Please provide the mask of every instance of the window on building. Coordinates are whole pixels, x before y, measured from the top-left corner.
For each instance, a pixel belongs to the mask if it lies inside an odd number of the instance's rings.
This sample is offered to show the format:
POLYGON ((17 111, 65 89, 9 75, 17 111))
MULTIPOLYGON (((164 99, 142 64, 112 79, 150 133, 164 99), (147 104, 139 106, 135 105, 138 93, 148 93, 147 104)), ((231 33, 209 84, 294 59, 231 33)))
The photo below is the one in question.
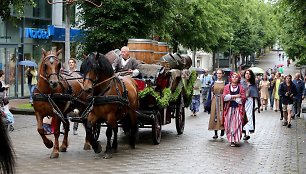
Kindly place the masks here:
MULTIPOLYGON (((74 9, 76 9, 75 5, 70 5, 70 25, 73 26, 75 25, 75 14, 76 10, 74 9)), ((67 22, 66 21, 66 15, 65 8, 66 8, 64 5, 63 10, 63 23, 67 22)))
POLYGON ((43 18, 47 19, 51 19, 52 15, 52 5, 47 3, 47 1, 45 0, 35 0, 36 5, 37 6, 33 8, 33 17, 43 18))

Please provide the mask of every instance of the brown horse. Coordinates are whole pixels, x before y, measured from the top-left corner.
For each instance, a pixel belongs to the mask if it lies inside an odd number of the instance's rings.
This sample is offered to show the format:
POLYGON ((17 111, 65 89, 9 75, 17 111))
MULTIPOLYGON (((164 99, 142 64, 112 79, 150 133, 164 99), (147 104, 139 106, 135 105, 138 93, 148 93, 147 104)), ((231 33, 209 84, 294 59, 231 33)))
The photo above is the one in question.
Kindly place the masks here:
POLYGON ((107 143, 104 158, 111 158, 113 150, 117 151, 117 145, 118 121, 122 121, 122 125, 125 131, 130 131, 130 146, 135 149, 135 143, 137 130, 137 124, 136 111, 138 108, 138 93, 136 83, 131 77, 127 76, 120 78, 115 76, 112 66, 108 60, 104 55, 98 53, 96 54, 92 53, 84 60, 81 66, 81 71, 84 75, 84 90, 92 92, 94 99, 93 108, 91 112, 89 113, 86 128, 87 136, 95 152, 96 153, 100 153, 103 149, 98 141, 99 129, 101 122, 105 122, 107 126, 106 134, 107 138, 107 143), (111 144, 112 132, 114 132, 114 137, 112 145, 111 144))
MULTIPOLYGON (((54 147, 52 152, 49 158, 58 158, 59 154, 59 151, 66 152, 68 145, 68 134, 70 125, 66 113, 71 112, 74 108, 78 108, 82 112, 85 108, 85 98, 86 93, 81 91, 83 91, 82 84, 77 80, 68 80, 60 74, 61 66, 58 56, 61 52, 61 49, 55 53, 48 51, 43 50, 42 53, 43 53, 42 62, 39 69, 39 77, 38 81, 37 86, 34 91, 33 101, 33 105, 35 112, 37 123, 37 130, 42 138, 44 143, 47 148, 52 148, 53 144, 52 140, 48 139, 44 133, 43 126, 43 118, 46 116, 51 116, 54 120, 55 125, 54 136, 54 147), (60 133, 60 125, 63 121, 64 129, 64 136, 62 144, 60 148, 58 140, 60 133), (78 103, 76 104, 73 107, 73 103, 78 103)), ((84 147, 85 150, 91 149, 90 148, 89 142, 85 142, 84 147)))

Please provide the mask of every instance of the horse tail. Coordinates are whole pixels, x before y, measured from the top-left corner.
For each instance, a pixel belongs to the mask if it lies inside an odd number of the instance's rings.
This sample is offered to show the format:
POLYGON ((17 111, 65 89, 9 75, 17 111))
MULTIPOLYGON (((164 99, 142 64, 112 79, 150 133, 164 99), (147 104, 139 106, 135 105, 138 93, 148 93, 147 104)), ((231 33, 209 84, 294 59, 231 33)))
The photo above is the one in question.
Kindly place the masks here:
POLYGON ((0 119, 0 140, 1 138, 0 145, 0 173, 2 173, 11 174, 15 172, 14 168, 15 164, 15 161, 14 152, 12 148, 10 139, 8 135, 7 131, 1 118, 0 119))

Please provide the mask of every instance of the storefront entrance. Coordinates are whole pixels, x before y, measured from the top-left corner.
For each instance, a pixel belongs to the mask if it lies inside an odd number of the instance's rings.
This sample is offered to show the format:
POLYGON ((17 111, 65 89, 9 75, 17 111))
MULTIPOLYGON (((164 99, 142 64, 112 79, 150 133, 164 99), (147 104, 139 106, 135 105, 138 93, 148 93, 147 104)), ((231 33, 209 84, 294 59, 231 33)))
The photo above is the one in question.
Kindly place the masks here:
POLYGON ((1 44, 0 42, 0 69, 4 71, 5 73, 5 83, 10 85, 9 91, 8 92, 8 96, 11 97, 18 97, 18 91, 20 91, 21 86, 18 79, 18 69, 17 65, 18 59, 17 53, 18 49, 18 44, 1 44))

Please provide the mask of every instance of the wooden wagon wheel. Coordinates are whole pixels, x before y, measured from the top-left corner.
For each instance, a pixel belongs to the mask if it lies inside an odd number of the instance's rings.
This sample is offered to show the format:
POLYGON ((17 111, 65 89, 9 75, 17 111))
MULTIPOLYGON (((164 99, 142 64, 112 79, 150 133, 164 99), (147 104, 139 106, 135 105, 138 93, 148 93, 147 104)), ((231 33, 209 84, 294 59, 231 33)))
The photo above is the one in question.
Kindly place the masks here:
POLYGON ((176 111, 175 115, 176 114, 175 118, 176 124, 176 128, 177 132, 179 135, 183 133, 185 124, 185 112, 184 103, 183 94, 180 94, 180 98, 176 105, 176 111))
POLYGON ((162 124, 161 115, 159 111, 158 110, 154 116, 153 122, 152 125, 152 133, 153 143, 156 145, 160 143, 161 137, 162 124))
POLYGON ((100 133, 101 128, 101 124, 102 123, 98 122, 96 124, 92 126, 92 132, 93 138, 95 141, 99 141, 98 140, 100 133))

